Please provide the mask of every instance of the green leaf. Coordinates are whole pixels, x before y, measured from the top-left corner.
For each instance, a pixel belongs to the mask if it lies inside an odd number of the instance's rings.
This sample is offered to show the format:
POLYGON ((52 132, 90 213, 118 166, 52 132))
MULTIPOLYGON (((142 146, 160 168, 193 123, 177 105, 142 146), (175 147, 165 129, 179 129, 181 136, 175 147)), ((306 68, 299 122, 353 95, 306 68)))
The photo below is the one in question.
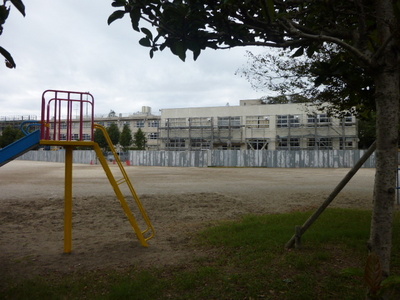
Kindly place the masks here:
MULTIPOLYGON (((3 24, 8 17, 9 15, 10 9, 5 6, 0 6, 0 25, 3 24)), ((0 33, 1 35, 1 31, 0 33)))
POLYGON ((145 47, 151 47, 151 43, 149 39, 146 37, 143 38, 139 40, 139 44, 145 47))
POLYGON ((10 0, 13 5, 18 9, 23 16, 25 16, 25 7, 22 1, 20 0, 10 0))
POLYGON ((114 7, 121 7, 126 5, 127 4, 125 0, 114 0, 114 1, 111 5, 114 7))
POLYGON ((178 41, 174 43, 173 43, 170 48, 173 54, 177 55, 182 61, 185 61, 186 57, 186 48, 183 42, 179 41, 178 41))
POLYGON ((141 13, 139 9, 135 9, 130 12, 130 15, 132 27, 134 30, 139 32, 139 23, 141 15, 141 13))
POLYGON ((16 65, 10 53, 2 47, 0 45, 0 54, 1 54, 5 57, 6 61, 6 63, 7 67, 12 68, 16 68, 16 65))
POLYGON ((193 50, 193 59, 196 61, 201 52, 201 50, 199 49, 195 49, 197 50, 193 50))
POLYGON ((150 41, 151 40, 153 39, 153 36, 150 30, 146 28, 142 27, 141 30, 147 37, 150 41))
POLYGON ((123 18, 125 14, 125 11, 121 10, 116 10, 118 11, 113 12, 109 17, 107 21, 108 25, 109 25, 116 20, 119 19, 123 18))

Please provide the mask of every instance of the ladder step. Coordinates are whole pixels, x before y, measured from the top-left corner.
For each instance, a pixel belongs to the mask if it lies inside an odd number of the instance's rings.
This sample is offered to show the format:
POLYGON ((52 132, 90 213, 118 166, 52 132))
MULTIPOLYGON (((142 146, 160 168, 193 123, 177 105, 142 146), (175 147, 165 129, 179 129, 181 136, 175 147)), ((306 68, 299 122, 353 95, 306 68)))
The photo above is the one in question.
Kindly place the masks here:
POLYGON ((126 179, 124 178, 122 178, 118 180, 115 182, 119 185, 122 184, 126 182, 126 179))

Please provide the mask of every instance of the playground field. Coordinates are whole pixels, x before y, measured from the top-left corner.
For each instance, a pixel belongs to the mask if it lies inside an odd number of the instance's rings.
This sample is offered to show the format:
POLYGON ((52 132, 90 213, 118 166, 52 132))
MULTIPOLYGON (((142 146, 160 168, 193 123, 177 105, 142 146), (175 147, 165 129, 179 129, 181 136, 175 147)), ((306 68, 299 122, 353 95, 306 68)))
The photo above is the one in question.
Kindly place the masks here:
MULTIPOLYGON (((1 276, 26 277, 44 274, 61 275, 65 273, 108 268, 116 269, 134 265, 140 268, 176 264, 207 254, 187 246, 196 231, 219 220, 234 219, 246 214, 260 214, 310 210, 318 207, 332 191, 349 170, 345 169, 280 169, 258 168, 180 168, 127 166, 126 170, 156 230, 156 237, 149 241, 150 247, 145 248, 140 245, 127 219, 101 166, 74 164, 73 185, 74 204, 73 211, 73 250, 71 254, 63 254, 64 164, 24 161, 14 161, 0 168, 0 262, 1 276)), ((333 202, 331 207, 371 209, 375 169, 361 169, 333 202)), ((111 164, 113 170, 118 166, 111 164)))

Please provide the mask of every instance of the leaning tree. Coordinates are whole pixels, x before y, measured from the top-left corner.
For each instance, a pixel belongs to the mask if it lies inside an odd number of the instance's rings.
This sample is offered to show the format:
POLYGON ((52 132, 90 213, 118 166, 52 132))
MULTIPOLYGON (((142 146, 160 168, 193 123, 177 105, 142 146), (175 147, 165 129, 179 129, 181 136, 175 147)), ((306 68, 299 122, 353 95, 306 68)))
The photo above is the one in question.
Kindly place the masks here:
POLYGON ((380 259, 384 276, 389 275, 392 240, 392 225, 395 197, 397 165, 397 153, 399 101, 400 33, 399 27, 400 9, 400 0, 258 0, 252 1, 222 0, 114 0, 111 5, 119 8, 109 16, 108 24, 127 15, 130 19, 133 29, 144 34, 138 43, 149 48, 151 57, 157 52, 168 48, 181 59, 185 60, 187 51, 191 51, 195 60, 205 48, 224 49, 241 46, 258 46, 291 49, 298 55, 318 55, 323 48, 340 48, 343 63, 349 62, 360 69, 359 75, 370 74, 373 83, 377 120, 376 172, 374 190, 374 204, 369 245, 370 252, 376 252, 380 259), (147 29, 142 24, 151 25, 147 29))

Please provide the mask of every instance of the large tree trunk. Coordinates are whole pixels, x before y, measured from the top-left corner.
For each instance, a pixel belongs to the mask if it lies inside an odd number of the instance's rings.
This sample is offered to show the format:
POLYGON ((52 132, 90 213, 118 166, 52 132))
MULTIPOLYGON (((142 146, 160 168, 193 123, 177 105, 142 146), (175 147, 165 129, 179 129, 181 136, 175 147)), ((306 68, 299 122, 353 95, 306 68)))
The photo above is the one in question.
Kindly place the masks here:
POLYGON ((396 186, 396 178, 398 162, 397 157, 398 153, 399 107, 400 94, 399 87, 399 58, 398 37, 393 35, 397 30, 392 1, 390 0, 376 0, 375 5, 377 13, 377 28, 381 42, 385 47, 375 64, 375 97, 377 113, 377 136, 376 159, 376 172, 374 190, 374 198, 369 245, 371 252, 375 252, 379 257, 382 269, 383 278, 389 276, 392 241, 392 228, 394 207, 396 186))
POLYGON ((377 122, 377 138, 376 161, 376 174, 375 178, 373 212, 371 224, 370 241, 370 250, 377 253, 380 259, 384 278, 389 275, 392 240, 392 223, 395 198, 396 178, 398 162, 397 161, 398 122, 399 104, 399 79, 398 72, 383 72, 377 76, 375 84, 376 90, 377 122))

